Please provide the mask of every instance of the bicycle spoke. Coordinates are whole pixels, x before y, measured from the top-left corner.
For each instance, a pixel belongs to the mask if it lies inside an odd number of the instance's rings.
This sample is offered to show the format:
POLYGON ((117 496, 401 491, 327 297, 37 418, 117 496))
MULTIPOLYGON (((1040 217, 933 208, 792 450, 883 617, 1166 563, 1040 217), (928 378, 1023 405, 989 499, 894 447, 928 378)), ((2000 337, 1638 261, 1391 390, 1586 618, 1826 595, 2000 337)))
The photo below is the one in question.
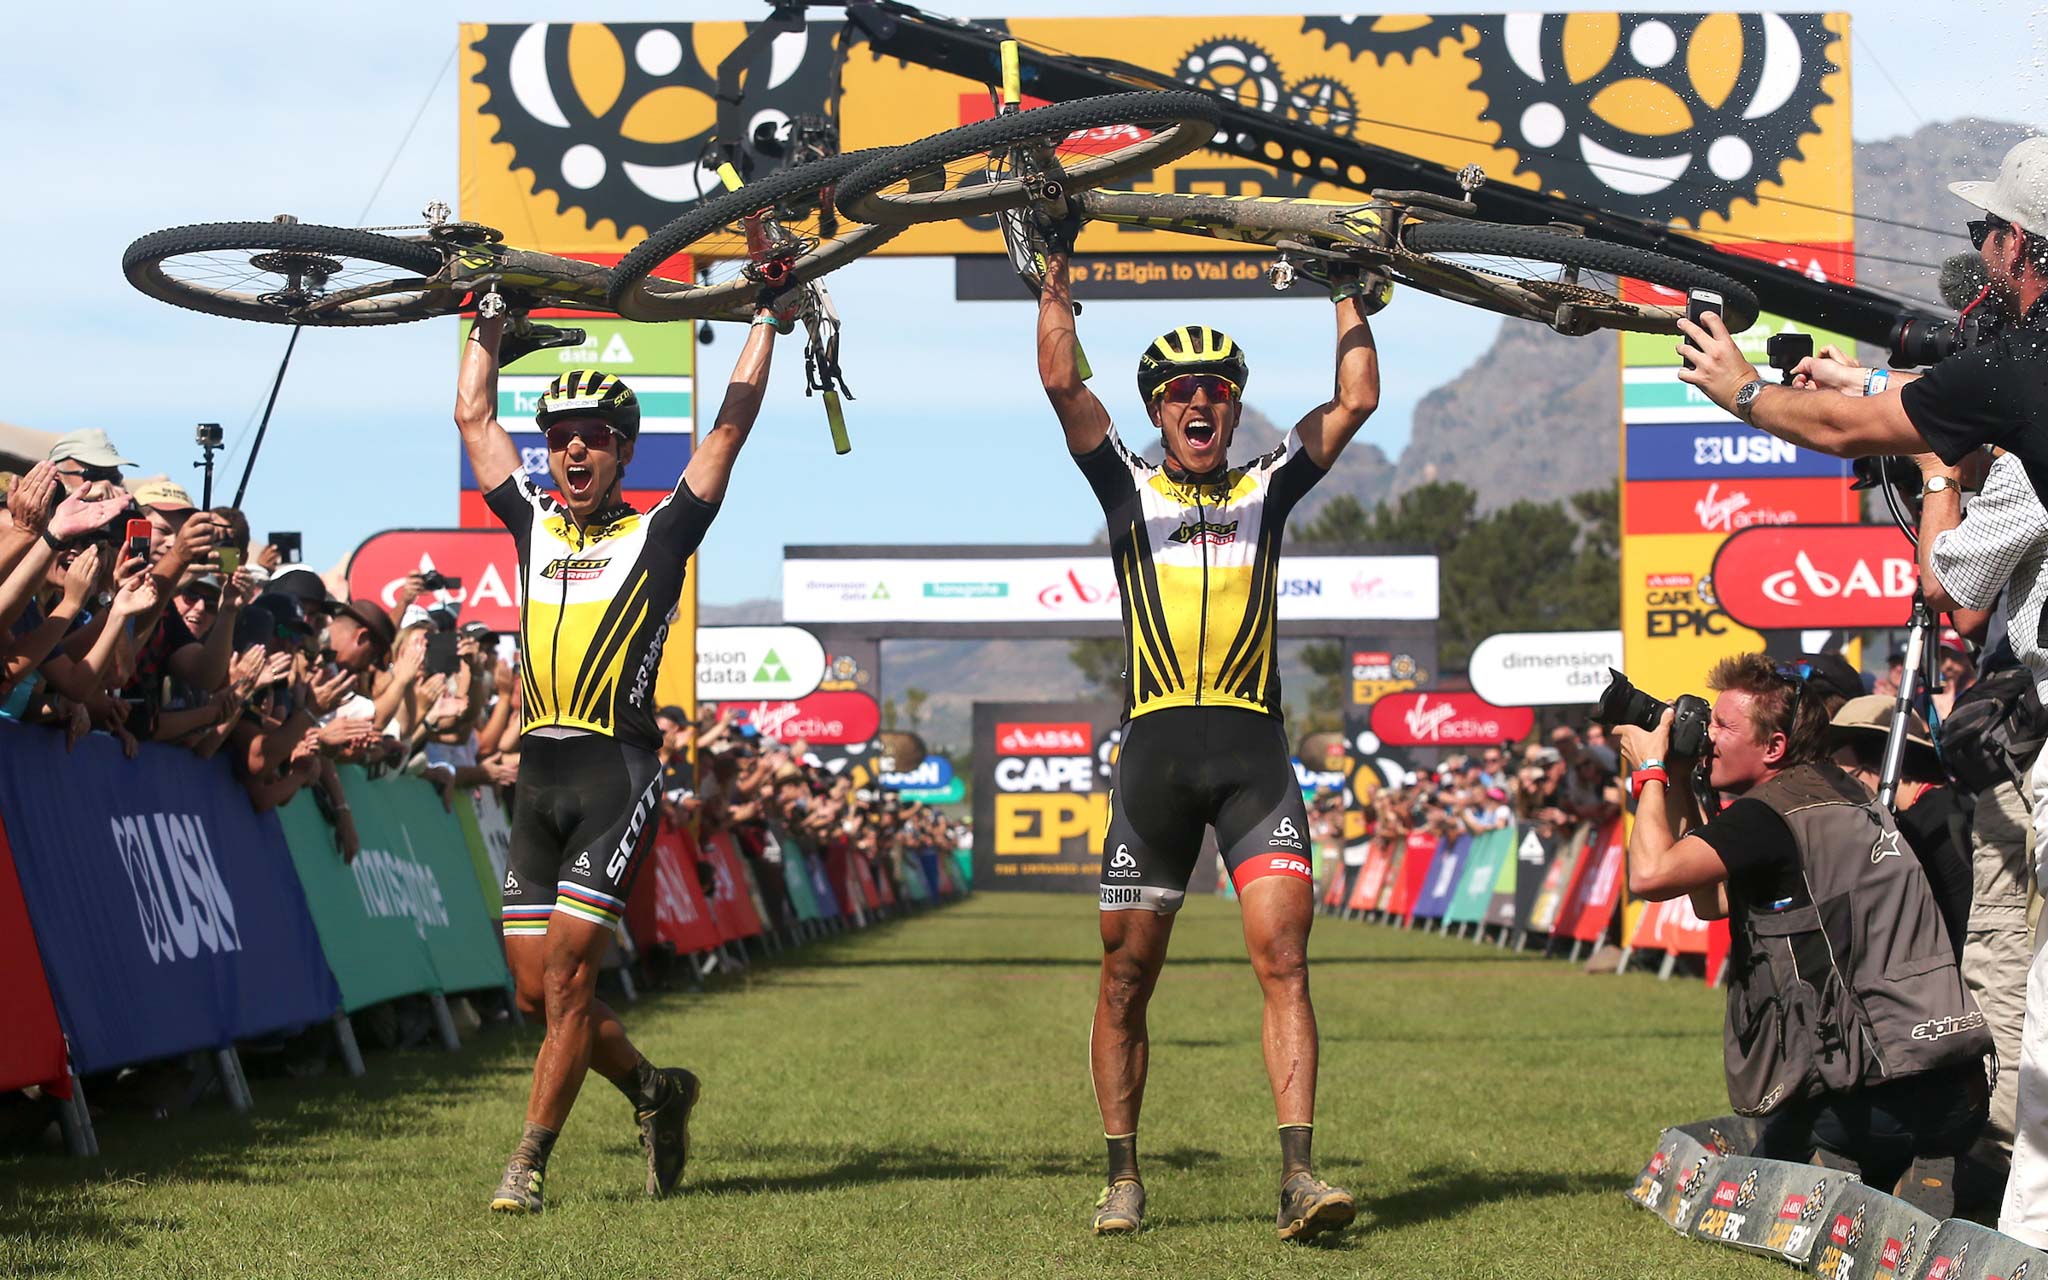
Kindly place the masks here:
POLYGON ((207 250, 165 257, 159 267, 166 277, 187 290, 219 298, 264 303, 286 311, 301 307, 317 307, 325 298, 415 277, 410 270, 374 261, 295 251, 241 250, 207 250))
POLYGON ((896 202, 927 202, 950 191, 991 184, 1008 179, 1043 176, 1055 180, 1068 169, 1116 162, 1125 152, 1153 138, 1153 131, 1137 124, 1120 124, 1082 130, 1055 138, 1034 139, 998 153, 976 153, 931 166, 877 188, 876 195, 896 202))

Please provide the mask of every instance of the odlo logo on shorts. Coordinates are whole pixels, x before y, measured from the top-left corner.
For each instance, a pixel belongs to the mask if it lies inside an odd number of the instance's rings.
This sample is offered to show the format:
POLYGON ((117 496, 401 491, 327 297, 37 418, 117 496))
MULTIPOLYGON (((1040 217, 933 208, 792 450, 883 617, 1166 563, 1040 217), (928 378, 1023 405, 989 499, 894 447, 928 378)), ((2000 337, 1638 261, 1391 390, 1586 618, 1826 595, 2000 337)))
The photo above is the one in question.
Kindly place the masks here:
POLYGON ((1292 823, 1290 818, 1284 818, 1272 833, 1271 840, 1274 845, 1298 849, 1303 847, 1299 831, 1292 823))
POLYGON ((1110 868, 1106 875, 1112 878, 1138 878, 1137 860, 1130 854, 1126 844, 1119 844, 1110 861, 1110 868))

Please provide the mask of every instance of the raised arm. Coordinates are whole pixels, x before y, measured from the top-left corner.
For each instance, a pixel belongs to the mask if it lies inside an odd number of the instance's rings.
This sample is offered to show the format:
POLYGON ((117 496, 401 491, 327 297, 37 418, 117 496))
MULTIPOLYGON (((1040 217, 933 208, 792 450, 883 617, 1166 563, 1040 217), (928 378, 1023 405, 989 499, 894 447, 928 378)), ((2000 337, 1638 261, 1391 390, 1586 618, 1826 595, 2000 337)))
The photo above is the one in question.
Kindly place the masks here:
POLYGON ((682 478, 691 492, 705 503, 716 504, 722 501, 734 464, 758 414, 765 395, 776 332, 774 311, 764 306, 758 310, 731 377, 712 430, 697 443, 682 478))
POLYGON ((459 372, 455 419, 481 492, 489 493, 510 477, 521 472, 522 465, 518 449, 497 418, 498 388, 498 351, 506 316, 479 317, 466 340, 459 372))
POLYGON ((1337 288, 1335 309, 1337 330, 1335 386, 1332 399, 1305 414, 1295 428, 1306 452, 1319 467, 1328 469, 1380 402, 1380 376, 1376 347, 1366 315, 1384 305, 1391 286, 1381 277, 1370 274, 1337 288))
POLYGON ((1068 257, 1062 252, 1047 256, 1036 331, 1037 360, 1042 384, 1064 431, 1069 451, 1077 455, 1090 453, 1103 443, 1111 426, 1104 406, 1083 381, 1080 369, 1080 350, 1068 273, 1068 257))

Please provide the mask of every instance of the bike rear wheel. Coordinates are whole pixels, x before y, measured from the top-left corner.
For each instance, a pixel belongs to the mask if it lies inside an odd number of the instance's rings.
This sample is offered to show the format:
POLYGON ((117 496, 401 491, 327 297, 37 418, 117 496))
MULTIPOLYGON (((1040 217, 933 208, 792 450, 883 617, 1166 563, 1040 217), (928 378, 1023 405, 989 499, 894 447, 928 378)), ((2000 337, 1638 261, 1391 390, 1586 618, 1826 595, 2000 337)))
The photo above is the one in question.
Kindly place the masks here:
POLYGON ((175 306, 230 318, 272 323, 345 326, 403 323, 449 312, 462 300, 432 282, 443 267, 443 252, 430 244, 346 228, 279 222, 193 224, 140 236, 123 254, 123 273, 139 291, 175 306))
POLYGON ((622 315, 644 321, 746 317, 765 282, 752 267, 746 219, 765 210, 778 229, 793 238, 787 283, 803 284, 876 249, 897 234, 900 228, 859 224, 839 216, 831 198, 836 185, 847 173, 885 153, 877 149, 822 158, 766 177, 705 201, 652 233, 613 267, 610 305, 622 315), (683 281, 654 274, 666 261, 682 252, 691 255, 693 279, 683 281))
POLYGON ((1023 152, 1051 162, 1058 171, 1043 174, 1061 183, 1067 194, 1106 184, 1172 161, 1210 143, 1221 115, 1217 105, 1207 94, 1190 91, 1152 91, 1106 95, 1050 105, 966 125, 906 145, 850 174, 838 191, 839 208, 865 222, 902 225, 991 214, 1022 206, 1034 199, 1036 176, 1019 172, 1013 158, 1023 152))
POLYGON ((1445 298, 1544 323, 1563 333, 1582 334, 1601 328, 1676 334, 1676 321, 1686 313, 1685 295, 1694 288, 1721 293, 1724 319, 1731 332, 1741 332, 1754 323, 1760 306, 1754 292, 1730 276, 1658 253, 1542 227, 1495 224, 1449 219, 1408 224, 1401 237, 1402 249, 1387 266, 1397 280, 1445 298), (1676 303, 1660 301, 1640 289, 1624 289, 1624 277, 1676 293, 1676 303))

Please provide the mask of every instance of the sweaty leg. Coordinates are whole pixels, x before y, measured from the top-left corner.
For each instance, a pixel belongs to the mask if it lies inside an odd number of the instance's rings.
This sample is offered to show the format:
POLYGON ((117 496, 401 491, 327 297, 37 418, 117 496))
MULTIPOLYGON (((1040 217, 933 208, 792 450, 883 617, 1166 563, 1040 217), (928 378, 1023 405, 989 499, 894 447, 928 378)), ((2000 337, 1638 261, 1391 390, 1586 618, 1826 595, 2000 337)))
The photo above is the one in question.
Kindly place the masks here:
POLYGON ((594 996, 599 965, 612 940, 609 928, 558 911, 552 918, 545 938, 542 985, 547 1031, 537 1058, 527 1117, 528 1123, 559 1132, 593 1063, 601 1061, 601 1069, 628 1070, 638 1057, 613 1014, 594 996), (605 1058, 596 1057, 601 1040, 605 1058))
POLYGON ((1247 949, 1263 994, 1263 1051, 1280 1126, 1312 1125, 1317 1075, 1318 1035, 1307 983, 1306 943, 1313 914, 1313 887, 1309 881, 1291 876, 1267 875, 1251 881, 1241 889, 1242 919, 1247 949))
POLYGON ((1136 1133, 1148 1066, 1149 1045, 1145 1013, 1164 960, 1174 915, 1140 909, 1100 911, 1100 928, 1104 951, 1098 998, 1090 1040, 1091 1071, 1105 1136, 1136 1133))

